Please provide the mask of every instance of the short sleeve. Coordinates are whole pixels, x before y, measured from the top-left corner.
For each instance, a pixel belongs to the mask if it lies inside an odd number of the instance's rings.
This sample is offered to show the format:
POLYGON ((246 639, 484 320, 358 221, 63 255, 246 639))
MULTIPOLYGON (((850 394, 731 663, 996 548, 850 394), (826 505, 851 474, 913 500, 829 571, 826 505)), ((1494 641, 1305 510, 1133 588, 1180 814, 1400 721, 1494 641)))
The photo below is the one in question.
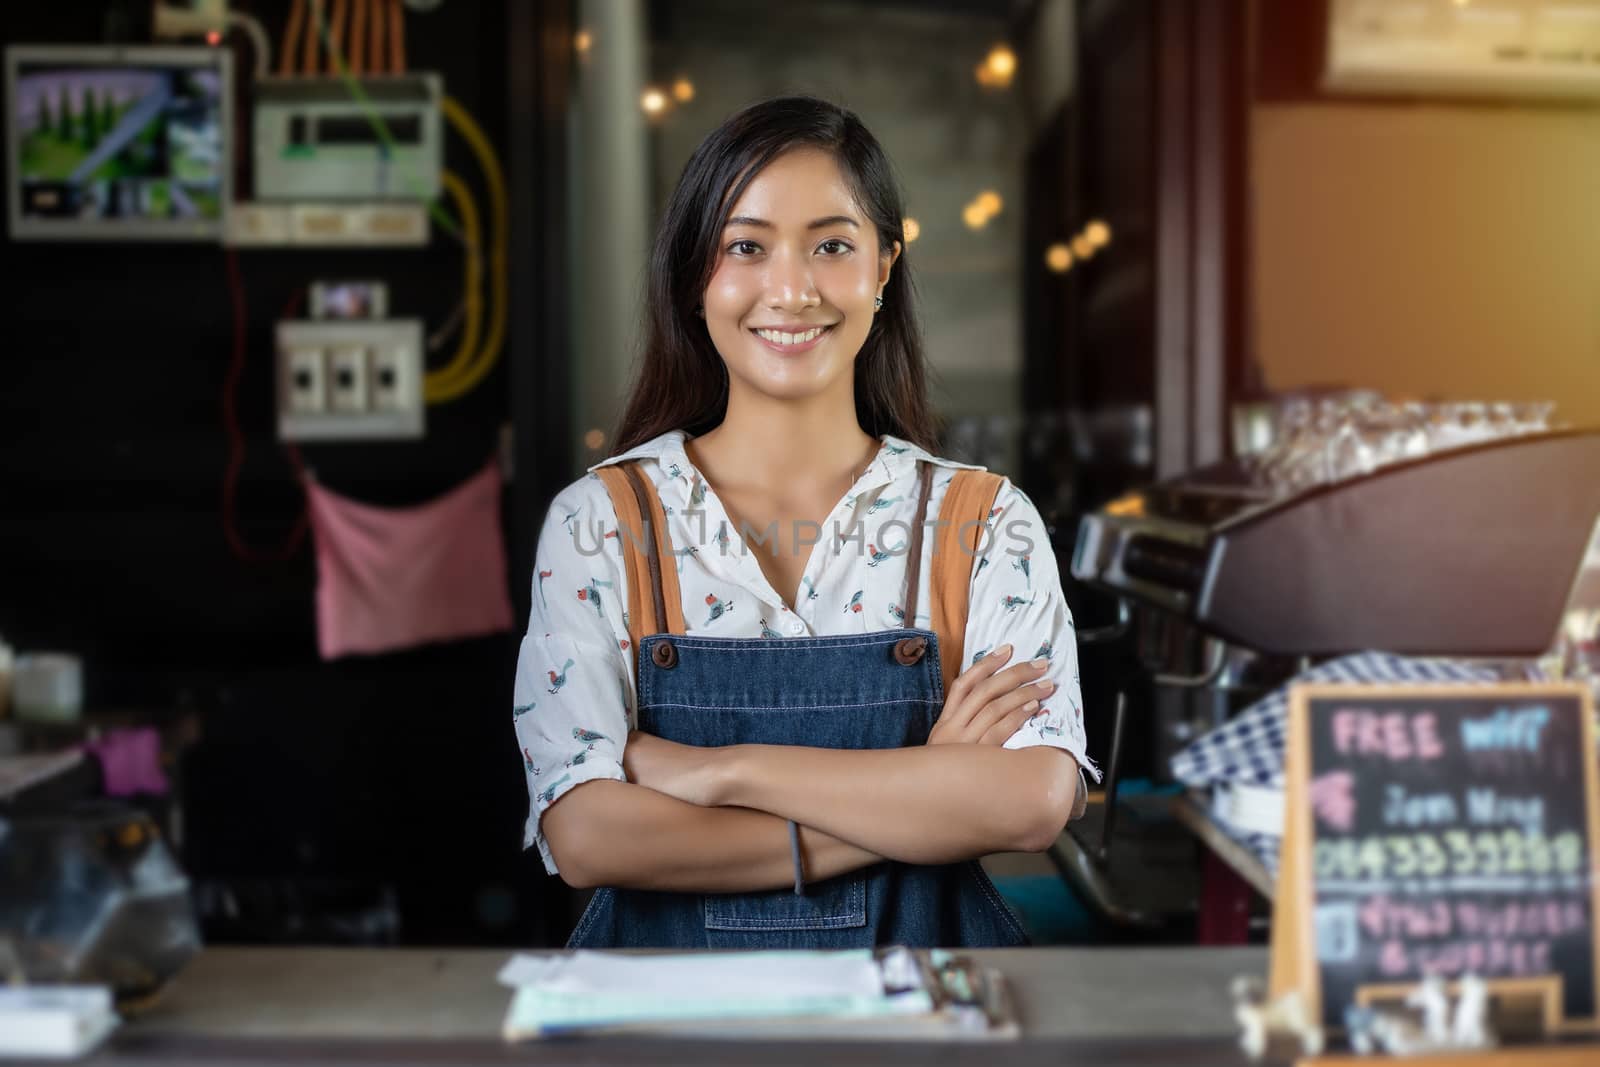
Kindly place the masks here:
POLYGON ((1057 688, 1041 701, 1039 711, 1004 743, 1008 749, 1047 745, 1064 749, 1098 782, 1102 776, 1087 756, 1075 626, 1061 586, 1057 563, 1047 527, 1032 500, 1006 478, 997 493, 971 579, 965 646, 971 652, 962 671, 1000 645, 1013 645, 1012 664, 1045 656, 1051 663, 1043 677, 1055 683, 1057 688))
POLYGON ((630 654, 623 611, 627 595, 615 541, 616 518, 608 495, 599 479, 587 475, 557 494, 543 522, 537 550, 529 623, 520 647, 514 683, 512 719, 530 798, 523 848, 537 845, 546 869, 553 875, 558 870, 540 826, 542 812, 573 787, 595 779, 625 780, 621 760, 635 701, 629 683, 630 654))

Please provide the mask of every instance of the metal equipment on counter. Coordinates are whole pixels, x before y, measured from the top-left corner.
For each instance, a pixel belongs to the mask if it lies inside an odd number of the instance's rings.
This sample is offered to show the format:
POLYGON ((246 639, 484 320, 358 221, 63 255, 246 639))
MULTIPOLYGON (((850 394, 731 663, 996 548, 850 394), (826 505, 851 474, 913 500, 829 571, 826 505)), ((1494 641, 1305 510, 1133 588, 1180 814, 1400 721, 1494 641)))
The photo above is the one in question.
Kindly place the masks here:
POLYGON ((1250 484, 1237 465, 1211 468, 1122 497, 1082 521, 1070 571, 1081 580, 1192 623, 1215 637, 1265 653, 1289 656, 1324 656, 1371 648, 1401 653, 1470 656, 1539 655, 1549 647, 1600 507, 1600 431, 1568 431, 1513 437, 1432 455, 1280 498, 1250 484))
MULTIPOLYGON (((1262 485, 1243 462, 1222 464, 1121 496, 1081 521, 1070 569, 1074 580, 1117 598, 1118 624, 1079 635, 1084 645, 1132 639, 1147 670, 1158 750, 1178 747, 1318 659, 1362 651, 1488 659, 1544 656, 1554 645, 1600 515, 1600 431, 1563 430, 1520 434, 1437 451, 1289 492, 1262 485)), ((1120 895, 1111 862, 1121 740, 1129 700, 1119 695, 1101 821, 1064 834, 1052 855, 1065 876, 1112 921, 1136 929, 1157 926, 1157 916, 1120 895)), ((1234 914, 1220 940, 1243 940, 1246 916, 1234 914)))

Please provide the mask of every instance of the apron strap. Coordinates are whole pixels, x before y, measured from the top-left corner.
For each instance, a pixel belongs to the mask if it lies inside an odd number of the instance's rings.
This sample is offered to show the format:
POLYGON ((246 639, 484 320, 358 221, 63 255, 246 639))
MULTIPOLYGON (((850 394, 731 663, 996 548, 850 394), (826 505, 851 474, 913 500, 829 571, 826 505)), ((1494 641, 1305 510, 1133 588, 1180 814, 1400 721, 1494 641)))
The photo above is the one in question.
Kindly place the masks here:
POLYGON ((964 638, 969 606, 970 586, 979 546, 987 529, 986 523, 1003 481, 1002 475, 983 470, 959 469, 955 473, 943 499, 936 535, 931 575, 932 627, 939 637, 941 668, 946 692, 964 666, 964 638))
POLYGON ((911 529, 908 556, 908 585, 905 603, 905 628, 915 627, 917 614, 924 528, 929 494, 931 486, 932 465, 920 460, 916 462, 919 472, 919 499, 914 523, 911 529))
POLYGON ((618 523, 618 532, 628 590, 628 628, 631 657, 635 660, 641 637, 664 632, 681 634, 685 632, 676 567, 664 568, 661 559, 671 557, 673 551, 662 505, 653 487, 637 469, 638 461, 599 468, 596 472, 610 495, 618 523))

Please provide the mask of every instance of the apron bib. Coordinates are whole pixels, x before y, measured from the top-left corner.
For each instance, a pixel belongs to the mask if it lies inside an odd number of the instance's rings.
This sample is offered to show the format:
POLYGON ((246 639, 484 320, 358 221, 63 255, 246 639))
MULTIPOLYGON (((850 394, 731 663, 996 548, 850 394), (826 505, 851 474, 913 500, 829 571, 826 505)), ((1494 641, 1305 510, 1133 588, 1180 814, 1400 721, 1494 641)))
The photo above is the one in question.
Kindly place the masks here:
MULTIPOLYGON (((705 747, 749 743, 861 749, 925 745, 961 661, 972 552, 1001 480, 988 472, 958 470, 944 500, 932 573, 933 629, 915 628, 922 535, 932 467, 919 461, 920 500, 909 548, 905 627, 862 634, 773 640, 696 637, 685 633, 674 568, 659 565, 671 552, 660 501, 632 463, 601 469, 622 526, 645 531, 652 553, 624 536, 640 730, 677 742, 705 747)), ((604 888, 597 890, 568 943, 569 948, 781 949, 854 948, 898 943, 915 947, 1003 947, 1028 943, 1025 934, 977 860, 934 866, 886 861, 803 887, 746 893, 690 893, 604 888)))

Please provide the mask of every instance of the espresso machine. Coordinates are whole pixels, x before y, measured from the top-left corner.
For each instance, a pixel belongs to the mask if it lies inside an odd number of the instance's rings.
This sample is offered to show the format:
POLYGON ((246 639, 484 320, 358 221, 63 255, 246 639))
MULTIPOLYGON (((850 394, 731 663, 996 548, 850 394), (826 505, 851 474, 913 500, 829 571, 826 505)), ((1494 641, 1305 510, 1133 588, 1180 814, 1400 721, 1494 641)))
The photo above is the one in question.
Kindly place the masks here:
POLYGON ((1156 721, 1157 767, 1190 739, 1318 661, 1363 650, 1493 661, 1542 657, 1551 651, 1600 521, 1600 429, 1518 433, 1396 461, 1357 475, 1331 478, 1291 491, 1264 484, 1253 461, 1229 461, 1122 495, 1080 520, 1069 569, 1072 580, 1115 599, 1117 624, 1079 633, 1084 646, 1126 641, 1136 646, 1145 677, 1126 679, 1117 700, 1101 817, 1063 835, 1052 856, 1071 885, 1115 921, 1134 929, 1158 927, 1157 908, 1131 903, 1116 883, 1111 853, 1129 688, 1147 687, 1148 705, 1156 721))

